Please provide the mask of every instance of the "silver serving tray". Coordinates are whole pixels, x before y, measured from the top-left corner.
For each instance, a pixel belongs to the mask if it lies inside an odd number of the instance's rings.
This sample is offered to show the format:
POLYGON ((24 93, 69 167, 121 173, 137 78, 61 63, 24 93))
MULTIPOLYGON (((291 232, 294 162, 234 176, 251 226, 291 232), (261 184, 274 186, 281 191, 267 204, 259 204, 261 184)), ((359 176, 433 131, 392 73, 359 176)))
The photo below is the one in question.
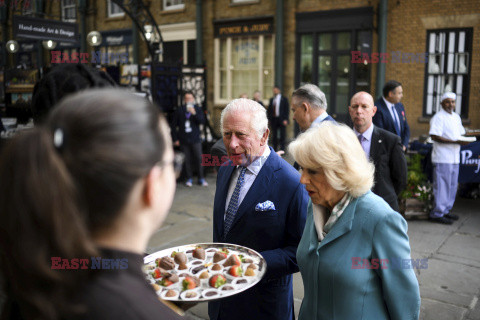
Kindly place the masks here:
MULTIPOLYGON (((243 246, 227 243, 195 243, 161 250, 144 257, 144 265, 150 265, 154 264, 156 259, 166 256, 170 257, 170 256, 173 251, 180 252, 186 252, 194 249, 197 247, 202 247, 206 251, 213 248, 218 250, 225 248, 230 251, 228 256, 233 253, 246 255, 252 258, 258 267, 254 276, 248 277, 248 283, 235 287, 227 292, 222 292, 218 295, 213 297, 205 297, 201 295, 202 291, 207 290, 205 283, 201 283, 201 288, 198 289, 199 294, 199 298, 190 299, 186 300, 181 298, 180 295, 176 298, 165 298, 165 300, 176 302, 194 302, 192 303, 218 300, 226 297, 230 297, 234 295, 249 289, 258 283, 264 276, 266 272, 267 266, 265 259, 255 250, 243 246)), ((207 256, 205 260, 207 264, 212 263, 212 258, 207 256)), ((232 284, 232 276, 227 277, 227 284, 232 284)), ((189 261, 190 263, 194 258, 189 257, 189 261)), ((168 290, 169 287, 166 287, 162 290, 168 290)), ((224 261, 218 263, 223 265, 224 261)), ((180 273, 183 271, 172 271, 180 273)), ((225 275, 226 271, 221 274, 225 275)), ((182 292, 181 289, 178 291, 182 292)), ((245 276, 241 278, 246 278, 245 276)))

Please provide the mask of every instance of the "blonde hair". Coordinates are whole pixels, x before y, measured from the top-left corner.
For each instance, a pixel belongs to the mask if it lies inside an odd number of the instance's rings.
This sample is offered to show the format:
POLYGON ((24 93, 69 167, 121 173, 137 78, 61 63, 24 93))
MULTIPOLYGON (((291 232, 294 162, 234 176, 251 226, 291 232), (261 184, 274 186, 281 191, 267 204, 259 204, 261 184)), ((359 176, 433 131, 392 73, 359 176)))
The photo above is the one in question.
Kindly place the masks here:
POLYGON ((289 145, 289 151, 302 168, 315 169, 321 168, 324 172, 328 182, 335 190, 347 192, 354 197, 358 197, 366 193, 372 188, 374 179, 374 166, 367 158, 354 132, 350 128, 343 124, 339 124, 329 121, 324 121, 318 127, 310 128, 289 145))

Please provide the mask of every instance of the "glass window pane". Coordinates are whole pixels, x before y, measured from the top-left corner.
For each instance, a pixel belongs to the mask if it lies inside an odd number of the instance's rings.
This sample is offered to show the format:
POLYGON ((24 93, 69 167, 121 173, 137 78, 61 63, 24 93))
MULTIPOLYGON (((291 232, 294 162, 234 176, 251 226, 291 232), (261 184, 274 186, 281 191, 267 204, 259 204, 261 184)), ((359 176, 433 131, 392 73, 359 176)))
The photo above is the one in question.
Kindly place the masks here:
POLYGON ((273 90, 274 80, 274 63, 273 40, 273 36, 264 36, 263 70, 260 71, 263 72, 263 88, 258 88, 261 92, 263 97, 268 97, 273 90))
POLYGON ((227 59, 227 40, 225 39, 221 39, 220 41, 219 58, 220 64, 219 62, 220 72, 220 98, 223 99, 228 99, 227 94, 227 65, 226 67, 227 59))
POLYGON ((325 93, 327 100, 327 104, 330 103, 331 86, 332 66, 332 56, 319 56, 318 61, 318 85, 321 90, 325 93))
POLYGON ((318 40, 318 49, 319 51, 326 50, 331 50, 332 48, 332 34, 330 33, 323 33, 325 34, 320 34, 318 40))
POLYGON ((300 78, 302 83, 312 83, 312 76, 313 42, 313 37, 310 33, 310 35, 303 35, 301 38, 301 50, 300 57, 301 55, 300 78))
POLYGON ((254 91, 258 89, 259 55, 259 51, 258 38, 237 38, 232 40, 232 70, 231 68, 232 76, 232 98, 238 98, 241 94, 246 93, 251 96, 254 91))
POLYGON ((343 55, 337 57, 337 73, 336 96, 336 112, 340 114, 346 114, 348 110, 349 100, 349 80, 351 72, 350 68, 350 55, 343 55))
POLYGON ((341 32, 343 33, 338 33, 337 38, 337 49, 342 50, 349 50, 351 47, 351 33, 349 32, 341 32))

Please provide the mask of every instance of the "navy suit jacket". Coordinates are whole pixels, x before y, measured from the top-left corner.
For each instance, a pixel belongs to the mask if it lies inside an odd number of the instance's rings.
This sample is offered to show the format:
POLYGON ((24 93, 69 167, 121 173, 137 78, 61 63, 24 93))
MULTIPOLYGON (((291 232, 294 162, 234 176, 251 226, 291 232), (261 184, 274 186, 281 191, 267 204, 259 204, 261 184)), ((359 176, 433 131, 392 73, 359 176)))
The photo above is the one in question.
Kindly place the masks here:
POLYGON ((305 224, 308 202, 308 195, 305 188, 300 182, 300 175, 293 167, 280 157, 270 148, 271 152, 251 187, 240 205, 228 234, 223 236, 226 200, 232 174, 235 168, 230 161, 228 166, 222 166, 218 172, 213 217, 213 242, 223 242, 237 244, 251 248, 259 252, 265 259, 267 263, 267 270, 264 278, 255 287, 232 297, 209 303, 209 315, 211 320, 223 319, 234 320, 289 320, 294 319, 292 280, 292 273, 298 272, 296 257, 297 247, 302 235, 305 224), (275 210, 265 211, 256 211, 255 206, 268 200, 274 202, 275 210))
MULTIPOLYGON (((398 135, 395 128, 394 121, 389 110, 388 109, 382 97, 375 102, 375 106, 377 107, 377 111, 373 118, 374 125, 381 128, 398 135)), ((398 103, 393 106, 397 112, 398 118, 400 122, 400 127, 401 131, 400 134, 401 142, 404 146, 408 148, 410 136, 410 129, 406 118, 405 109, 402 103, 398 103)))
MULTIPOLYGON (((289 115, 290 109, 288 100, 285 96, 281 95, 280 101, 279 112, 279 117, 280 121, 288 120, 286 121, 289 122, 289 115)), ((272 122, 270 121, 274 118, 274 114, 273 99, 276 97, 272 97, 271 99, 270 97, 269 105, 267 111, 267 116, 269 121, 272 122)))
POLYGON ((174 121, 172 131, 172 139, 175 143, 178 139, 182 145, 188 144, 192 144, 196 143, 201 142, 200 131, 199 125, 204 124, 205 122, 205 117, 202 109, 198 105, 194 105, 196 113, 195 115, 191 114, 189 118, 190 124, 192 131, 188 133, 185 132, 185 124, 188 115, 186 105, 183 105, 175 110, 175 114, 174 121))
POLYGON ((395 211, 399 212, 398 197, 405 188, 407 183, 407 164, 400 140, 398 136, 380 128, 374 126, 371 143, 370 153, 370 157, 375 166, 375 183, 372 191, 384 199, 395 211))

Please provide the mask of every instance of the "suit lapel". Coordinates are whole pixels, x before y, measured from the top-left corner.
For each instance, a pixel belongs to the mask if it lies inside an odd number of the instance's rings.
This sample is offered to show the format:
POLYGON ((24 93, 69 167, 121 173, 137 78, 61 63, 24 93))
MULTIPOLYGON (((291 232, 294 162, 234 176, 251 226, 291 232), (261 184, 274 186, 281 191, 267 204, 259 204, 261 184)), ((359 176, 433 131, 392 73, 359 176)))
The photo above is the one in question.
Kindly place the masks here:
POLYGON ((370 150, 370 159, 373 160, 375 164, 377 163, 375 163, 378 158, 378 156, 380 149, 381 144, 384 143, 381 138, 378 130, 374 125, 374 128, 372 134, 370 150))
MULTIPOLYGON (((392 131, 396 132, 395 123, 391 113, 388 106, 385 102, 383 98, 382 99, 381 97, 380 102, 383 108, 384 113, 386 116, 386 120, 387 118, 389 123, 388 126, 392 129, 387 129, 386 123, 385 126, 384 130, 385 129, 389 131, 394 130, 392 131)), ((396 107, 395 108, 396 110, 396 107)))
POLYGON ((231 161, 229 161, 224 170, 221 176, 217 177, 220 179, 217 186, 215 198, 216 198, 215 205, 214 220, 215 218, 214 224, 216 227, 216 233, 221 239, 223 236, 224 224, 224 220, 226 201, 227 196, 231 178, 232 175, 236 166, 233 165, 231 161))
POLYGON ((354 213, 358 199, 359 198, 354 198, 348 206, 334 225, 331 230, 326 236, 319 244, 319 248, 324 246, 345 234, 349 232, 352 228, 354 216, 354 213))
POLYGON ((230 231, 234 228, 236 223, 240 220, 245 213, 249 211, 254 204, 266 193, 268 192, 271 181, 272 174, 275 168, 275 161, 276 163, 275 155, 272 148, 270 155, 264 164, 261 169, 249 190, 245 196, 236 213, 230 231))

